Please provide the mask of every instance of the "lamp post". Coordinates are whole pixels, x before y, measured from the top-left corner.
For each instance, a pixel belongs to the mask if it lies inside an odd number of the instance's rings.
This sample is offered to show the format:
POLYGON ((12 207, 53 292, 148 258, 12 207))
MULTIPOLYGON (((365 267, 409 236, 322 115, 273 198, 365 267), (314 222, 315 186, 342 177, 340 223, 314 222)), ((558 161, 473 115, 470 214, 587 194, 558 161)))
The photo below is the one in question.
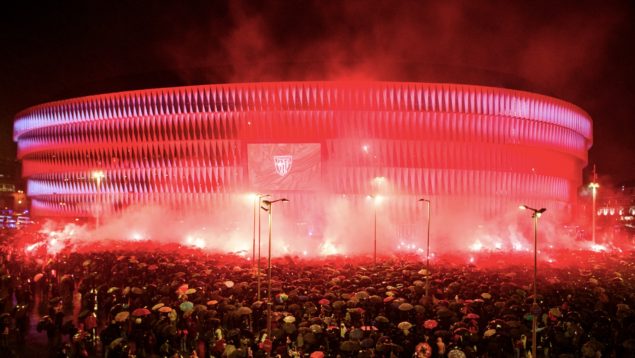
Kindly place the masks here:
POLYGON ((377 263, 377 203, 375 202, 373 206, 374 210, 374 250, 373 259, 375 266, 377 263))
POLYGON ((596 209, 596 205, 597 189, 599 188, 599 184, 598 183, 594 181, 589 184, 589 188, 591 188, 592 192, 592 238, 593 244, 597 244, 596 237, 596 218, 597 214, 596 209))
POLYGON ((264 210, 268 212, 268 233, 269 237, 268 250, 268 280, 267 303, 267 336, 270 340, 272 328, 271 313, 273 303, 272 302, 271 292, 272 288, 272 280, 271 282, 272 274, 271 258, 272 242, 272 205, 277 202, 288 202, 289 200, 285 198, 273 200, 262 200, 262 203, 266 206, 260 207, 264 210))
POLYGON ((92 174, 92 178, 96 180, 97 193, 98 197, 98 211, 96 217, 96 228, 99 228, 100 224, 100 219, 102 207, 101 183, 102 179, 105 179, 105 175, 103 171, 99 170, 100 171, 94 171, 92 174))
POLYGON ((422 202, 427 202, 427 229, 426 252, 426 275, 425 296, 427 300, 429 296, 429 278, 430 274, 429 261, 430 254, 429 250, 430 242, 430 234, 431 212, 431 203, 429 199, 422 198, 417 201, 422 202))
MULTIPOLYGON (((258 232, 258 243, 257 266, 257 300, 260 301, 261 297, 261 266, 260 268, 261 260, 261 213, 259 209, 257 218, 258 224, 257 228, 258 232)), ((253 236, 254 244, 254 255, 255 253, 255 245, 256 237, 255 233, 256 227, 256 214, 255 210, 259 207, 262 201, 262 198, 269 196, 268 194, 256 194, 255 196, 258 200, 257 204, 254 208, 254 238, 253 236)))
POLYGON ((373 254, 373 260, 374 264, 377 264, 377 207, 381 200, 381 196, 377 195, 370 195, 367 197, 373 200, 373 245, 374 249, 373 254))
POLYGON ((538 312, 537 297, 537 239, 538 219, 546 210, 546 208, 536 209, 530 207, 526 205, 521 205, 519 209, 526 210, 530 210, 532 213, 532 218, 534 222, 534 264, 533 287, 533 300, 531 312, 532 312, 532 357, 536 357, 537 337, 537 314, 538 312))
POLYGON ((260 206, 260 202, 262 198, 269 195, 256 193, 251 195, 253 202, 253 226, 252 249, 252 266, 255 265, 256 257, 256 232, 257 228, 256 224, 258 208, 260 206))
POLYGON ((375 266, 377 263, 377 207, 383 198, 378 194, 383 192, 384 186, 386 182, 386 178, 382 176, 378 176, 373 178, 371 183, 373 192, 374 191, 375 195, 368 196, 373 199, 374 209, 373 216, 374 216, 373 220, 374 224, 374 250, 373 259, 375 266))

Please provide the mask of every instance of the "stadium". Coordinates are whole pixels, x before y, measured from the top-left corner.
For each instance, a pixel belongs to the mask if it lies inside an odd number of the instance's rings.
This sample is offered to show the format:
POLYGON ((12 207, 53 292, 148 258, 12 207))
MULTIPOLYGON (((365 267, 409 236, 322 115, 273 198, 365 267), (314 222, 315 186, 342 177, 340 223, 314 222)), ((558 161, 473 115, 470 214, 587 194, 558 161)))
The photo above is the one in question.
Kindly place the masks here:
POLYGON ((141 90, 82 97, 38 105, 22 111, 15 117, 14 134, 34 216, 88 217, 116 215, 132 205, 154 205, 177 211, 218 212, 247 193, 264 193, 289 199, 285 215, 309 230, 321 231, 327 198, 347 201, 353 208, 368 209, 368 197, 381 198, 382 219, 395 224, 395 232, 408 233, 419 223, 423 205, 416 199, 427 198, 434 213, 466 213, 481 218, 497 217, 517 208, 520 203, 548 209, 552 215, 571 216, 592 140, 592 121, 588 114, 573 104, 543 95, 508 89, 456 84, 371 82, 281 82, 209 85, 141 90))

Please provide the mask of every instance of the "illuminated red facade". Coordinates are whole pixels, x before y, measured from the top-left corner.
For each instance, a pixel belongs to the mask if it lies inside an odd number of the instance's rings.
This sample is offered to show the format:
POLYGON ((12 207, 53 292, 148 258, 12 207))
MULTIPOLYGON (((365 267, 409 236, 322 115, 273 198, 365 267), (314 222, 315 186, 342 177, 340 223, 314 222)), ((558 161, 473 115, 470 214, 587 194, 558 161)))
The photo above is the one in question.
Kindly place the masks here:
POLYGON ((313 205, 316 192, 343 195, 358 200, 377 191, 373 178, 385 177, 387 204, 395 215, 407 215, 418 206, 416 198, 429 197, 438 212, 458 207, 486 216, 498 215, 521 203, 569 213, 574 202, 592 140, 592 122, 587 113, 572 104, 542 95, 506 89, 465 85, 414 83, 281 82, 197 86, 143 90, 84 97, 38 105, 18 114, 13 126, 34 215, 92 216, 97 202, 108 212, 116 212, 136 203, 212 210, 236 195, 268 188, 256 187, 248 156, 253 144, 313 144, 319 152, 319 184, 314 187, 273 188, 269 193, 290 197, 293 206, 313 205), (104 172, 99 188, 92 174, 96 169, 104 172))

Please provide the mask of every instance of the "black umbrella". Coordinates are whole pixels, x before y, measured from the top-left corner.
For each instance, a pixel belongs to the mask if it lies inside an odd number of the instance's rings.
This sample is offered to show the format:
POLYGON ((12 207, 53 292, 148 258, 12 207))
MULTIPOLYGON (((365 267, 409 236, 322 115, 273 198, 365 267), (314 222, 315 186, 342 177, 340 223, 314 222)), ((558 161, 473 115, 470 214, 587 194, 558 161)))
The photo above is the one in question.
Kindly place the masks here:
POLYGON ((358 351, 361 347, 359 342, 348 340, 349 341, 345 341, 340 344, 340 350, 346 352, 351 352, 358 351))

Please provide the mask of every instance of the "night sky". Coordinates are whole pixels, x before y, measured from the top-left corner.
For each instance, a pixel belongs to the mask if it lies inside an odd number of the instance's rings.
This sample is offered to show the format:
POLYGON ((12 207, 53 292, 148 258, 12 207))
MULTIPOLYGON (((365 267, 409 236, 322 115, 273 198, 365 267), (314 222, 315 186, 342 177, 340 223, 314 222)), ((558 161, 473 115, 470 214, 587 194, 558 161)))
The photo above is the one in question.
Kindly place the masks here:
POLYGON ((215 1, 186 1, 170 4, 158 1, 50 3, 12 6, 0 12, 0 158, 15 159, 15 145, 12 141, 12 124, 14 115, 26 107, 49 101, 92 94, 137 89, 211 83, 298 80, 380 80, 467 83, 511 88, 541 93, 570 101, 588 112, 594 120, 594 145, 590 152, 589 164, 596 164, 604 182, 618 183, 635 180, 635 11, 632 1, 547 1, 539 3, 531 1, 463 1, 406 2, 390 1, 303 1, 284 0, 267 2, 215 1))

